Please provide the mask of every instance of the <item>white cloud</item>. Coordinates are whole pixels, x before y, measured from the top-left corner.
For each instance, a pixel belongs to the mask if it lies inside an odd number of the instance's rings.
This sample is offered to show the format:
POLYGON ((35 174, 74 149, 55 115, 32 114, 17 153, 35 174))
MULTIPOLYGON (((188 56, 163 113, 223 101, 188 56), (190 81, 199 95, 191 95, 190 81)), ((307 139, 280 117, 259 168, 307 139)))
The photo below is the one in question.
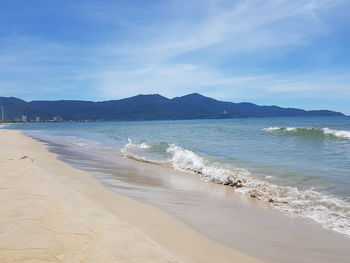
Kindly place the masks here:
POLYGON ((154 65, 136 70, 124 71, 116 71, 104 72, 93 77, 101 80, 98 84, 101 88, 102 93, 107 94, 107 97, 126 97, 141 93, 159 93, 160 89, 162 94, 172 97, 194 92, 203 92, 203 89, 215 87, 218 91, 225 92, 225 89, 239 85, 241 86, 253 81, 258 81, 262 78, 258 76, 245 76, 229 77, 214 69, 202 67, 191 64, 170 64, 166 65, 163 64, 159 65, 154 65))
MULTIPOLYGON (((103 47, 98 51, 104 54, 115 54, 107 62, 111 66, 101 70, 83 73, 87 75, 94 75, 97 84, 105 97, 121 97, 144 93, 161 93, 169 96, 178 95, 193 91, 202 92, 216 89, 215 94, 224 93, 231 93, 244 96, 251 87, 259 86, 260 91, 269 93, 286 91, 290 93, 303 91, 306 85, 315 87, 319 84, 302 84, 297 81, 293 85, 293 77, 289 80, 288 84, 280 85, 274 77, 266 74, 248 72, 244 74, 226 71, 220 67, 220 57, 233 59, 238 55, 260 52, 271 52, 270 56, 275 56, 274 52, 284 52, 289 49, 307 44, 315 35, 327 33, 327 27, 318 15, 319 10, 325 10, 342 1, 330 0, 297 0, 293 1, 281 0, 251 0, 249 1, 236 1, 230 6, 229 1, 210 1, 203 4, 202 0, 196 3, 202 5, 200 9, 202 13, 193 19, 179 15, 179 20, 164 21, 164 24, 152 24, 136 28, 149 36, 144 36, 138 41, 127 42, 117 46, 110 45, 103 47), (216 57, 216 66, 207 57, 216 57), (195 56, 195 61, 191 61, 191 56, 195 56)), ((183 8, 195 8, 196 4, 191 3, 183 8)), ((169 11, 163 6, 165 15, 169 11)), ((179 4, 176 0, 174 5, 179 4)))
MULTIPOLYGON (((143 93, 158 93, 171 97, 193 92, 199 92, 222 99, 229 98, 250 98, 283 94, 290 96, 336 96, 349 95, 349 78, 344 77, 345 73, 335 73, 333 79, 324 74, 308 72, 297 75, 251 67, 245 72, 228 68, 223 64, 226 59, 237 60, 244 65, 244 55, 268 56, 272 57, 310 43, 317 36, 328 33, 330 29, 319 14, 346 0, 241 0, 233 1, 213 0, 177 1, 173 0, 151 8, 149 15, 145 10, 131 10, 115 12, 116 9, 87 6, 85 16, 94 22, 98 21, 126 29, 121 39, 110 30, 105 40, 81 47, 58 41, 45 41, 31 37, 1 41, 2 46, 7 46, 0 55, 2 74, 24 74, 29 87, 33 86, 42 91, 52 90, 56 93, 68 94, 81 92, 84 97, 87 89, 94 90, 90 97, 98 95, 100 99, 120 98, 143 93), (139 21, 134 21, 136 15, 141 17, 139 21), (147 19, 153 11, 154 17, 147 19), (313 78, 306 75, 312 74, 313 78)), ((12 89, 21 89, 25 82, 14 79, 2 81, 12 89)))
MULTIPOLYGON (((237 4, 228 9, 223 9, 215 8, 213 12, 205 11, 203 16, 193 19, 180 16, 180 20, 170 21, 165 21, 164 23, 147 25, 135 29, 145 33, 150 37, 144 37, 135 43, 125 43, 123 47, 108 48, 109 53, 113 50, 118 54, 123 54, 131 56, 149 55, 149 57, 164 59, 188 52, 195 51, 228 42, 232 45, 230 52, 234 51, 249 50, 287 45, 295 45, 301 43, 313 33, 325 32, 326 28, 315 12, 328 7, 331 3, 340 2, 338 1, 318 0, 320 1, 300 0, 291 1, 287 0, 250 0, 248 1, 235 1, 237 4)), ((214 2, 218 5, 228 1, 211 1, 208 8, 213 8, 214 2)), ((204 10, 203 6, 200 10, 204 10)), ((194 8, 193 12, 197 12, 194 8)))

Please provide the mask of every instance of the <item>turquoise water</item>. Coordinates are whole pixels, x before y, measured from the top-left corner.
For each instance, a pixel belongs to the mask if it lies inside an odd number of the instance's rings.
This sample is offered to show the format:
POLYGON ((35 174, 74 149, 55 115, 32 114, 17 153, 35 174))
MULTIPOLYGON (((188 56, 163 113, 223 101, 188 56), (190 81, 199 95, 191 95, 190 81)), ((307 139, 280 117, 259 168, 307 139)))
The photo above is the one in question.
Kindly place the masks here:
POLYGON ((227 185, 236 188, 237 192, 271 203, 275 208, 309 218, 328 228, 350 236, 350 117, 332 117, 312 118, 258 118, 217 120, 122 122, 66 123, 51 123, 16 125, 11 125, 10 128, 23 130, 38 138, 69 143, 77 147, 88 148, 103 151, 111 151, 139 161, 145 161, 185 171, 204 180, 227 185))

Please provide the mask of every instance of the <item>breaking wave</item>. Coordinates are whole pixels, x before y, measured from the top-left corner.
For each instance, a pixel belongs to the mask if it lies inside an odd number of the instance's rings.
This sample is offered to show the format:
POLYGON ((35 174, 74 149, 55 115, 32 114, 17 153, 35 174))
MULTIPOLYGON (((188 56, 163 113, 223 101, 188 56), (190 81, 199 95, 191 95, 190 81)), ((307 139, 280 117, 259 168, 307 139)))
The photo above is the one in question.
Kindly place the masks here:
POLYGON ((159 164, 163 164, 168 162, 166 160, 156 159, 154 153, 152 156, 154 157, 149 157, 147 156, 147 152, 144 150, 151 149, 151 146, 145 143, 137 144, 133 143, 131 139, 129 138, 128 137, 128 142, 121 150, 122 155, 129 158, 139 161, 150 163, 159 164), (143 156, 141 155, 143 152, 143 156))
MULTIPOLYGON (((234 166, 213 161, 194 152, 174 144, 161 143, 152 145, 144 143, 138 144, 133 143, 129 138, 128 142, 120 152, 126 157, 131 158, 139 161, 162 165, 166 164, 175 169, 198 175, 204 180, 233 187, 238 192, 268 203, 277 209, 311 219, 327 228, 342 233, 350 238, 350 204, 344 200, 337 197, 324 194, 311 189, 307 190, 300 190, 295 187, 285 186, 280 186, 257 178, 252 176, 247 169, 234 167, 234 166), (151 153, 158 153, 156 157, 151 153), (161 151, 163 155, 158 155, 161 151)), ((287 130, 287 128, 267 128, 273 131, 278 129, 287 130)))
POLYGON ((328 136, 345 139, 350 139, 350 131, 344 130, 338 130, 327 128, 321 128, 323 129, 318 128, 314 128, 294 127, 271 127, 267 128, 264 128, 263 131, 273 133, 271 132, 280 133, 284 133, 296 135, 300 135, 319 136, 328 136))

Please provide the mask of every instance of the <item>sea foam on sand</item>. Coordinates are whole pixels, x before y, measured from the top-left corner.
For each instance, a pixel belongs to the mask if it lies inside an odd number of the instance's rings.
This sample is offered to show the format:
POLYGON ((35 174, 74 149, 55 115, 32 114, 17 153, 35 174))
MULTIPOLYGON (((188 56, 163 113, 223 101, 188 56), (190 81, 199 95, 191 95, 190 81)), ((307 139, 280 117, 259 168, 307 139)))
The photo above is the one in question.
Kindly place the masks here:
MULTIPOLYGON (((338 232, 350 237, 350 204, 338 197, 333 196, 318 192, 312 189, 306 190, 301 190, 296 187, 277 185, 261 179, 252 176, 247 169, 240 168, 232 166, 225 166, 224 164, 211 161, 204 157, 200 156, 194 152, 174 144, 168 144, 166 151, 167 157, 160 160, 143 156, 144 150, 152 149, 152 146, 145 143, 137 144, 133 143, 129 138, 128 142, 120 152, 125 156, 139 161, 163 165, 169 165, 175 169, 198 175, 204 180, 216 183, 235 187, 238 192, 271 204, 274 208, 310 219, 320 224, 325 228, 338 232)), ((299 129, 306 131, 311 130, 319 132, 330 132, 311 128, 298 128, 292 127, 284 128, 272 127, 265 130, 269 132, 274 131, 280 131, 293 132, 299 129)))

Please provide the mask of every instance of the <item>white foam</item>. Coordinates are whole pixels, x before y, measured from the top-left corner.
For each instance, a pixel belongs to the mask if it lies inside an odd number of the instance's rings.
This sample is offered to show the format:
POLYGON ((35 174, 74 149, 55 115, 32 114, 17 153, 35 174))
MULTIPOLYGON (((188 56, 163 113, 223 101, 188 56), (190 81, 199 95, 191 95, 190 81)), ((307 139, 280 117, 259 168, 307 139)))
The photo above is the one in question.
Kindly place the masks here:
POLYGON ((128 137, 128 142, 120 151, 124 157, 127 157, 135 160, 149 163, 160 164, 166 163, 166 161, 156 160, 149 158, 144 157, 137 153, 139 152, 137 151, 144 150, 151 148, 151 146, 145 143, 137 144, 133 143, 133 141, 129 138, 128 137))
POLYGON ((308 128, 292 127, 270 127, 268 128, 264 128, 263 131, 268 132, 283 131, 292 132, 300 130, 313 130, 313 128, 308 128))
MULTIPOLYGON (((269 203, 277 209, 295 214, 313 220, 327 228, 344 234, 350 237, 350 204, 338 198, 320 193, 311 189, 310 190, 302 191, 294 187, 284 186, 279 186, 251 176, 248 170, 213 162, 206 158, 199 155, 194 152, 174 144, 170 144, 166 151, 168 158, 164 162, 148 159, 133 153, 127 152, 130 147, 139 148, 145 148, 139 144, 133 144, 130 139, 128 143, 122 150, 124 156, 132 158, 141 161, 159 164, 167 163, 175 169, 180 170, 201 176, 204 180, 235 187, 238 192, 269 203)), ((264 178, 271 178, 271 176, 267 176, 264 178)), ((151 147, 147 144, 147 148, 151 147)))
POLYGON ((271 127, 267 128, 264 128, 263 131, 268 132, 292 132, 303 131, 308 132, 306 131, 313 132, 318 132, 321 134, 326 135, 330 135, 335 137, 342 138, 350 139, 350 131, 344 130, 338 130, 327 128, 321 128, 323 129, 318 128, 300 127, 271 127))
POLYGON ((270 132, 276 131, 282 129, 279 127, 270 127, 268 128, 264 128, 263 131, 270 132))
POLYGON ((286 131, 290 132, 292 131, 296 131, 300 128, 294 127, 270 127, 268 128, 264 128, 263 131, 269 132, 282 131, 286 131))
POLYGON ((143 149, 147 149, 151 147, 152 146, 150 146, 145 143, 138 144, 134 144, 130 138, 128 138, 128 143, 124 146, 125 147, 121 150, 124 151, 127 149, 134 148, 143 149))
POLYGON ((349 237, 350 237, 350 204, 336 197, 323 194, 313 190, 312 189, 303 191, 299 190, 295 187, 284 186, 280 186, 256 179, 257 178, 247 178, 244 182, 242 188, 238 188, 237 191, 246 194, 263 201, 271 203, 272 206, 280 210, 292 213, 312 220, 320 224, 324 227, 341 233, 349 237))
POLYGON ((211 162, 189 150, 183 148, 174 144, 170 144, 166 152, 171 154, 170 163, 175 169, 188 171, 194 173, 199 174, 204 180, 211 181, 222 184, 236 184, 240 181, 242 176, 250 175, 248 171, 244 169, 231 167, 231 169, 229 169, 220 164, 211 162))
POLYGON ((342 130, 335 130, 327 128, 323 128, 323 132, 326 134, 332 135, 338 137, 342 138, 346 138, 350 139, 350 131, 342 130))

